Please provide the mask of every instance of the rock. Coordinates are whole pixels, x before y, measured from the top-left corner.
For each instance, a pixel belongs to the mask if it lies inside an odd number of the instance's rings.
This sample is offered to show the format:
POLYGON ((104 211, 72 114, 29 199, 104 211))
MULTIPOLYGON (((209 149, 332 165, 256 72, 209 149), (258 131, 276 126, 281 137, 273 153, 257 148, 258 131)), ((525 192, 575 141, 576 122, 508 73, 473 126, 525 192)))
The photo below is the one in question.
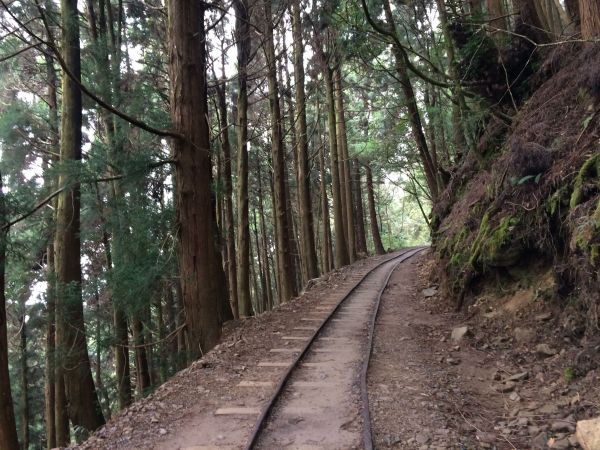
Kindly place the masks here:
POLYGON ((517 424, 519 426, 525 427, 526 426, 529 424, 529 419, 525 417, 522 417, 518 419, 517 424))
POLYGON ((534 449, 539 450, 544 449, 547 447, 548 435, 544 432, 543 432, 539 434, 531 441, 531 448, 534 449))
POLYGON ((424 445, 422 444, 427 444, 431 439, 431 435, 426 431, 422 431, 415 435, 415 441, 419 444, 424 445))
POLYGON ((492 443, 496 442, 496 436, 494 433, 486 432, 478 432, 477 431, 476 436, 479 441, 483 443, 492 443))
POLYGON ((538 411, 539 413, 545 415, 555 414, 557 413, 559 408, 556 404, 552 403, 545 403, 538 411))
POLYGON ((519 381, 527 379, 529 376, 529 372, 525 371, 525 372, 518 373, 511 376, 506 379, 509 381, 519 381))
POLYGON ((437 288, 433 287, 430 287, 423 290, 422 293, 425 298, 429 298, 435 296, 437 293, 437 288))
POLYGON ((167 430, 163 428, 160 428, 159 430, 159 434, 161 435, 165 435, 167 434, 167 430))
POLYGON ((518 393, 513 391, 510 395, 509 398, 511 401, 517 402, 521 400, 521 398, 518 394, 518 393))
POLYGON ((451 334, 451 338, 454 342, 458 342, 462 340, 463 338, 469 334, 469 328, 466 326, 461 326, 463 327, 458 327, 453 329, 451 334))
POLYGON ((600 450, 600 417, 588 420, 578 421, 576 427, 576 435, 578 442, 584 450, 600 450))
POLYGON ((535 316, 535 320, 542 322, 545 321, 549 320, 552 318, 552 314, 551 312, 547 312, 535 316))
POLYGON ((552 438, 549 440, 547 444, 549 448, 554 449, 562 449, 562 450, 571 448, 570 442, 569 441, 567 437, 559 439, 552 438))
POLYGON ((536 334, 534 330, 527 328, 522 328, 518 327, 514 329, 513 334, 516 342, 520 344, 526 344, 532 342, 536 334))
POLYGON ((460 359, 456 358, 446 358, 446 363, 452 365, 459 365, 461 361, 460 359))
POLYGON ((551 348, 548 344, 542 343, 543 344, 538 344, 535 351, 540 355, 547 357, 554 356, 557 352, 556 350, 551 348))
POLYGON ((498 385, 497 390, 502 393, 506 393, 510 392, 514 390, 516 386, 516 383, 512 381, 508 381, 500 385, 498 385))
POLYGON ((572 422, 571 422, 567 420, 557 420, 552 423, 550 427, 552 431, 557 432, 571 432, 575 431, 575 427, 572 422))

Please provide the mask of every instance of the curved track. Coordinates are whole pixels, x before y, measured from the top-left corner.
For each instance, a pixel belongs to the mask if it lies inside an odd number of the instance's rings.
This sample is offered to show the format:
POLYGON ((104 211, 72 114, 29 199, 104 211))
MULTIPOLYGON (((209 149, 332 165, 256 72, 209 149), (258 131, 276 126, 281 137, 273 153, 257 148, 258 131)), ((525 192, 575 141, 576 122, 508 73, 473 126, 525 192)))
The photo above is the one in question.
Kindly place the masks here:
POLYGON ((325 315, 311 320, 319 323, 316 327, 297 327, 298 330, 314 330, 310 336, 288 336, 287 340, 303 342, 303 347, 296 349, 297 354, 277 383, 275 389, 263 408, 244 448, 248 450, 281 448, 314 450, 362 448, 369 450, 373 448, 370 424, 366 378, 372 346, 374 327, 380 300, 392 273, 399 264, 423 250, 417 248, 404 251, 378 264, 358 280, 338 302, 322 308, 325 315))

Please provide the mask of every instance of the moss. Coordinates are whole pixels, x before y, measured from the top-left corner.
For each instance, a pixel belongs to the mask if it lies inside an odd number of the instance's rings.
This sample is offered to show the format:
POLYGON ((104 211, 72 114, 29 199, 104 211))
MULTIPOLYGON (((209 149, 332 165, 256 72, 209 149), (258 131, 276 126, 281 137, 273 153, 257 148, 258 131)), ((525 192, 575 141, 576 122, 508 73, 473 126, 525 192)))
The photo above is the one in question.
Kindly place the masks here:
POLYGON ((484 215, 481 220, 479 230, 477 235, 471 247, 469 263, 472 267, 475 267, 481 251, 481 246, 482 242, 487 234, 489 230, 489 225, 490 213, 488 209, 484 215))
POLYGON ((600 179, 600 152, 591 157, 584 163, 576 177, 570 201, 570 208, 573 209, 583 201, 583 190, 586 180, 595 177, 600 179))
POLYGON ((600 230, 600 200, 599 198, 597 207, 593 215, 592 220, 594 221, 596 229, 599 230, 600 230))
POLYGON ((478 235, 471 248, 471 254, 469 259, 469 263, 475 270, 479 266, 512 266, 521 254, 521 246, 514 242, 514 236, 513 229, 521 222, 518 218, 511 216, 503 217, 495 228, 491 229, 490 224, 489 211, 483 218, 480 227, 478 235))
POLYGON ((559 211, 561 206, 569 206, 569 196, 570 190, 569 186, 564 186, 555 191, 554 193, 550 198, 547 203, 546 209, 551 216, 553 216, 559 211))

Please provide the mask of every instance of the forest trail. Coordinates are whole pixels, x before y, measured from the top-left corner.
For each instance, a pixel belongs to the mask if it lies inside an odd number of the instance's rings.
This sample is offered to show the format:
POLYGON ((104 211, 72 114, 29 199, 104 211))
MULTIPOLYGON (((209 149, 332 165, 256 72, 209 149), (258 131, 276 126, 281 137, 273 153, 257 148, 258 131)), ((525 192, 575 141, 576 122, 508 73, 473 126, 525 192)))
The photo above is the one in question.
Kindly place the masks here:
MULTIPOLYGON (((542 360, 517 361, 508 349, 489 344, 504 337, 490 333, 480 337, 477 323, 470 323, 465 335, 461 337, 461 327, 469 318, 442 307, 436 287, 428 286, 429 252, 408 259, 395 269, 383 294, 376 323, 373 353, 368 373, 368 391, 374 448, 545 448, 547 441, 569 446, 573 425, 569 416, 570 391, 553 398, 563 388, 554 382, 550 392, 538 373, 550 375, 542 360)), ((270 397, 279 378, 300 346, 294 335, 309 335, 318 321, 370 270, 391 256, 368 258, 322 279, 299 298, 269 313, 231 325, 222 343, 190 367, 181 372, 151 395, 121 413, 79 448, 84 449, 140 449, 231 450, 244 448, 263 406, 270 397)), ((355 304, 348 307, 321 337, 320 345, 328 343, 334 345, 304 358, 302 368, 291 380, 291 389, 283 395, 285 408, 277 407, 265 427, 266 437, 254 448, 271 449, 340 449, 363 448, 358 372, 362 353, 353 346, 365 344, 360 332, 366 326, 355 304), (362 338, 355 341, 337 339, 336 331, 362 338), (322 418, 319 410, 328 412, 322 418)), ((383 278, 393 263, 384 263, 374 277, 383 278)), ((367 302, 369 289, 361 289, 355 297, 367 302)))

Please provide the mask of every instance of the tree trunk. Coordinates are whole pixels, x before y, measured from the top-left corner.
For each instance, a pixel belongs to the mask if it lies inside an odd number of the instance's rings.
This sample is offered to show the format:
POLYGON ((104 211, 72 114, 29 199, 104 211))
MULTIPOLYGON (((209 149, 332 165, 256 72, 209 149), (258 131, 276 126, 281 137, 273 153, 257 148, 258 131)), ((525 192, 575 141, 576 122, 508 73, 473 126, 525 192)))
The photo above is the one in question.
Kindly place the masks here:
POLYGON ((366 163, 365 167, 366 173, 367 186, 368 202, 370 222, 371 233, 376 254, 381 255, 385 253, 385 251, 381 239, 377 217, 374 195, 372 172, 370 165, 366 163))
POLYGON ((574 24, 575 28, 578 28, 580 25, 579 0, 565 0, 565 5, 567 13, 572 23, 574 24))
MULTIPOLYGON (((488 15, 490 20, 489 24, 492 28, 503 30, 507 30, 507 24, 506 13, 504 9, 503 0, 487 0, 488 15)), ((503 33, 496 34, 501 38, 504 38, 503 33)))
POLYGON ((362 257, 367 256, 367 251, 366 236, 364 222, 364 215, 361 180, 360 164, 358 160, 354 159, 352 162, 352 185, 354 204, 353 206, 356 239, 357 247, 356 245, 357 254, 362 257))
POLYGON ((4 228, 7 220, 5 201, 4 194, 2 190, 2 181, 0 176, 0 448, 4 450, 19 450, 19 446, 16 427, 9 374, 8 359, 7 324, 5 291, 6 283, 5 277, 6 263, 6 251, 8 230, 4 228))
POLYGON ((145 345, 146 343, 144 337, 144 327, 142 322, 139 318, 135 317, 132 322, 133 333, 133 337, 135 348, 135 353, 136 380, 138 397, 144 397, 151 385, 150 372, 149 368, 148 355, 145 345))
POLYGON ((54 269, 54 250, 53 245, 49 245, 47 251, 47 272, 46 279, 48 284, 46 297, 47 301, 46 306, 46 334, 45 375, 45 412, 46 434, 47 448, 50 449, 57 447, 56 439, 55 400, 55 304, 54 281, 55 276, 54 269))
POLYGON ((207 121, 206 64, 206 38, 204 24, 205 4, 192 0, 168 0, 169 33, 169 66, 171 85, 171 115, 174 128, 182 137, 173 140, 173 155, 177 162, 175 174, 177 180, 175 195, 179 219, 178 236, 179 240, 181 283, 190 356, 195 358, 211 349, 218 341, 221 331, 221 306, 227 295, 220 254, 215 239, 215 213, 211 196, 212 172, 209 132, 207 121))
MULTIPOLYGON (((225 80, 223 84, 217 88, 221 133, 220 131, 221 143, 223 152, 224 202, 224 225, 226 245, 226 269, 228 274, 229 284, 229 298, 233 313, 235 319, 239 318, 238 301, 237 290, 238 292, 234 227, 232 194, 233 190, 232 181, 231 148, 229 137, 229 129, 227 115, 226 92, 225 80)), ((223 73, 223 81, 225 77, 223 73)))
MULTIPOLYGON (((45 365, 45 420, 47 449, 56 448, 55 393, 55 335, 56 331, 55 296, 55 282, 54 249, 52 240, 47 247, 47 255, 46 278, 47 283, 46 306, 46 342, 45 365)), ((48 55, 44 55, 48 82, 47 100, 49 111, 49 122, 51 134, 51 149, 58 153, 60 146, 58 138, 59 128, 57 93, 58 82, 52 58, 48 55)), ((47 226, 53 238, 56 227, 54 211, 48 213, 47 226)), ((45 183, 51 190, 56 189, 54 176, 46 178, 45 183)), ((44 174, 48 173, 48 167, 54 158, 48 156, 44 174)), ((57 203, 53 202, 54 210, 57 203)))
POLYGON ((529 0, 513 0, 514 6, 519 13, 516 23, 515 31, 520 34, 524 34, 538 44, 542 43, 546 43, 550 41, 549 35, 546 31, 543 20, 539 14, 538 8, 536 8, 536 2, 529 0))
POLYGON ((274 183, 274 202, 275 220, 277 224, 277 239, 276 246, 278 265, 278 276, 280 288, 279 295, 280 302, 286 302, 297 295, 295 283, 295 273, 293 273, 293 257, 290 246, 290 227, 286 210, 285 163, 285 155, 283 151, 281 113, 280 109, 275 50, 274 45, 271 6, 270 0, 263 0, 264 12, 264 34, 265 38, 264 47, 267 64, 268 91, 271 111, 271 134, 274 183))
MULTIPOLYGON (((69 408, 69 416, 73 424, 91 431, 105 424, 92 377, 85 332, 81 286, 80 243, 80 189, 78 181, 70 174, 62 173, 59 177, 59 186, 67 186, 58 196, 57 211, 57 229, 55 243, 57 286, 57 343, 61 353, 59 360, 63 367, 66 392, 69 408)), ((62 100, 62 116, 60 158, 62 166, 77 163, 81 160, 82 122, 82 103, 81 92, 77 83, 63 73, 62 100)), ((76 0, 61 0, 63 48, 63 60, 78 81, 80 78, 79 20, 76 0)))
MULTIPOLYGON (((438 8, 441 26, 444 37, 445 46, 448 59, 449 70, 450 76, 454 85, 452 91, 454 99, 452 103, 452 119, 454 138, 455 154, 466 155, 466 150, 467 134, 464 127, 464 121, 463 117, 466 112, 466 103, 460 82, 460 76, 455 55, 454 43, 450 31, 447 16, 445 0, 436 0, 438 8)), ((436 154, 436 150, 432 148, 432 156, 436 154)), ((500 8, 503 12, 503 7, 500 2, 500 8)), ((429 142, 434 146, 434 140, 429 142)), ((493 3, 497 3, 498 0, 494 0, 493 3)), ((505 19, 504 27, 506 27, 506 20, 505 19)), ((437 166, 437 160, 434 164, 437 166)), ((435 167, 437 176, 437 167, 436 168, 435 167)))
POLYGON ((348 249, 349 263, 356 261, 356 240, 354 226, 354 217, 351 180, 349 165, 350 160, 348 147, 345 114, 345 110, 343 98, 343 88, 341 72, 341 68, 338 64, 333 73, 335 97, 335 103, 337 130, 337 139, 339 151, 340 173, 343 173, 343 187, 342 191, 344 195, 342 199, 344 206, 345 219, 346 225, 346 240, 348 249))
POLYGON ((238 61, 238 87, 237 110, 237 144, 238 148, 237 163, 237 280, 239 312, 240 317, 248 317, 253 314, 250 295, 249 252, 250 239, 248 199, 248 102, 247 73, 251 50, 250 19, 249 5, 247 0, 235 0, 234 5, 236 17, 236 34, 238 61))
POLYGON ((310 188, 310 174, 308 158, 308 144, 306 111, 304 57, 304 47, 302 39, 302 24, 299 0, 292 0, 292 15, 293 55, 294 60, 295 98, 298 117, 296 122, 297 144, 296 150, 297 160, 298 195, 300 215, 303 265, 307 280, 318 277, 318 270, 313 223, 313 217, 310 188))
POLYGON ((600 35, 600 2, 597 0, 579 0, 579 11, 581 23, 581 31, 583 39, 592 39, 600 35))
POLYGON ((30 414, 29 389, 27 355, 28 350, 27 345, 27 335, 28 329, 26 321, 25 303, 25 299, 22 299, 21 306, 23 309, 22 314, 19 319, 20 329, 19 335, 20 337, 20 357, 21 393, 22 397, 21 412, 21 445, 24 450, 28 450, 30 443, 30 414))
POLYGON ((332 183, 333 206, 335 238, 335 268, 343 267, 349 263, 349 259, 347 243, 345 237, 345 231, 342 194, 339 168, 339 164, 336 119, 334 92, 333 76, 331 68, 325 66, 323 72, 327 98, 330 160, 332 183))
POLYGON ((273 300, 272 281, 268 253, 267 249, 269 248, 266 228, 264 206, 261 167, 260 160, 257 159, 257 177, 258 187, 259 207, 261 234, 261 239, 262 243, 261 248, 264 269, 265 287, 267 298, 267 304, 266 309, 268 310, 272 309, 274 304, 273 300))
MULTIPOLYGON (((324 153, 325 153, 324 146, 320 142, 319 149, 320 186, 321 209, 323 228, 322 235, 323 233, 322 256, 322 269, 323 273, 330 272, 333 268, 332 242, 330 222, 329 211, 329 203, 327 193, 326 168, 324 153)), ((316 135, 320 137, 320 127, 318 127, 316 135)), ((317 121, 320 122, 319 114, 317 114, 317 121)))

